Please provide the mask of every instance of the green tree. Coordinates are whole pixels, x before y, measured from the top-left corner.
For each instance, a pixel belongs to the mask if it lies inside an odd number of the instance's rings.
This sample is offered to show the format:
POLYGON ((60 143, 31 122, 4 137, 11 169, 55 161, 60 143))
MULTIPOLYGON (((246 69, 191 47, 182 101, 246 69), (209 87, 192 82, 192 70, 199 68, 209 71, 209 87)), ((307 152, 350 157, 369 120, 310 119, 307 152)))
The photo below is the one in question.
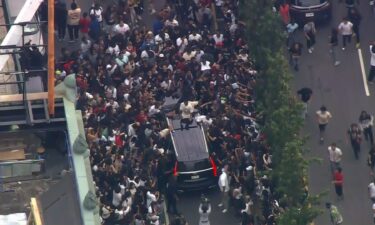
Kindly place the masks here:
POLYGON ((263 131, 265 134, 267 143, 271 148, 273 156, 274 168, 271 175, 277 186, 276 190, 281 199, 286 204, 286 209, 278 218, 278 224, 285 225, 305 225, 312 221, 321 212, 315 207, 319 200, 319 196, 310 196, 307 191, 307 169, 310 162, 304 158, 304 147, 305 141, 299 134, 303 124, 301 104, 296 99, 293 94, 289 84, 292 78, 285 55, 285 37, 278 14, 272 11, 273 4, 273 0, 240 0, 240 10, 241 19, 246 25, 246 34, 250 53, 254 59, 259 72, 259 78, 256 91, 257 103, 257 109, 264 118, 263 131))

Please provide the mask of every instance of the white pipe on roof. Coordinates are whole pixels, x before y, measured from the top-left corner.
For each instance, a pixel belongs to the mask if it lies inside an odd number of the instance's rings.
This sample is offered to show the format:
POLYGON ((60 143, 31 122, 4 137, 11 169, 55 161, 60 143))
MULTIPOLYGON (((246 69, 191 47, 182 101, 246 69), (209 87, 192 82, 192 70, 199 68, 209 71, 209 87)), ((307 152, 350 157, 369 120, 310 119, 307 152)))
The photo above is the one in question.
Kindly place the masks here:
MULTIPOLYGON (((43 0, 26 0, 25 3, 19 13, 14 23, 19 23, 30 22, 34 16, 37 11, 43 0)), ((22 37, 22 26, 16 25, 12 25, 4 39, 1 44, 1 46, 18 45, 22 37)), ((10 56, 9 54, 5 55, 0 55, 0 71, 3 69, 10 56)), ((0 50, 2 52, 6 52, 9 50, 5 49, 4 50, 0 50)))

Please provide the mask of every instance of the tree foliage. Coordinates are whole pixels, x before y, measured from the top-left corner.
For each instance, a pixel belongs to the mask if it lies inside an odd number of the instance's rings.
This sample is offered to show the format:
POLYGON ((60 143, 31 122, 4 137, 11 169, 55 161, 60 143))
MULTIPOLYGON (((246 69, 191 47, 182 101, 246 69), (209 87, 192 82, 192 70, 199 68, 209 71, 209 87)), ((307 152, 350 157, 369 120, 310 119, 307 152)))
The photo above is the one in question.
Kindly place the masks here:
POLYGON ((272 176, 277 186, 276 190, 281 199, 287 206, 285 210, 278 219, 278 224, 283 225, 305 225, 313 221, 320 211, 314 207, 319 200, 319 196, 312 196, 307 194, 307 170, 309 163, 304 157, 304 140, 299 134, 303 124, 302 113, 302 106, 293 95, 289 84, 292 77, 287 62, 285 55, 285 36, 281 25, 281 21, 278 14, 272 11, 273 4, 273 0, 240 0, 241 18, 246 24, 246 32, 248 43, 250 53, 254 59, 260 75, 256 92, 258 110, 264 118, 263 131, 267 138, 267 144, 271 147, 273 156, 274 168, 272 172, 272 176))

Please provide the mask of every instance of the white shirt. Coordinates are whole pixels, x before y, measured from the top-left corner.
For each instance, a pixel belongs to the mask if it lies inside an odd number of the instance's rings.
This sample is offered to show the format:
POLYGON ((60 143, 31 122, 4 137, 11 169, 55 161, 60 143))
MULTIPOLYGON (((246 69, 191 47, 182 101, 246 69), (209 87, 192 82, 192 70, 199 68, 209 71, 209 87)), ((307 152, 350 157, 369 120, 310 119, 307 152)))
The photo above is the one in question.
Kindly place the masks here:
POLYGON ((191 115, 194 111, 194 107, 199 103, 196 101, 189 101, 187 105, 186 106, 184 102, 183 101, 180 105, 180 109, 182 118, 185 119, 190 119, 191 117, 191 115))
POLYGON ((81 45, 81 49, 82 53, 84 53, 88 52, 91 46, 91 41, 89 40, 85 41, 87 42, 82 42, 81 45))
POLYGON ((176 41, 176 45, 179 47, 182 45, 188 45, 188 39, 186 38, 183 39, 179 37, 176 41))
POLYGON ((338 148, 336 146, 334 150, 330 145, 328 148, 329 155, 329 159, 331 162, 335 162, 337 163, 341 161, 342 153, 342 151, 338 148))
POLYGON ((375 185, 373 181, 372 184, 371 182, 368 186, 369 192, 371 198, 375 198, 375 185))
POLYGON ((117 193, 114 191, 113 190, 113 195, 112 204, 117 207, 118 206, 120 205, 122 199, 122 195, 121 192, 117 193))
POLYGON ((193 35, 195 34, 190 34, 189 37, 189 41, 198 41, 198 42, 202 40, 202 39, 201 35, 197 33, 198 34, 193 35))
POLYGON ((220 35, 214 34, 213 37, 214 40, 216 45, 219 44, 223 43, 224 39, 224 38, 223 34, 218 34, 220 35))
POLYGON ((375 53, 372 52, 372 49, 373 45, 370 45, 370 49, 371 59, 370 64, 371 66, 375 66, 375 53))
POLYGON ((223 171, 219 178, 218 184, 220 188, 221 191, 224 192, 228 192, 229 190, 229 183, 227 173, 223 171))
POLYGON ((130 29, 129 25, 124 23, 123 26, 120 26, 120 24, 115 25, 113 29, 114 32, 120 34, 124 35, 126 32, 130 30, 130 29))
POLYGON ((341 22, 338 27, 338 28, 342 35, 352 35, 352 31, 353 25, 351 22, 347 21, 345 24, 345 22, 341 22))
POLYGON ((94 15, 97 19, 99 23, 103 21, 102 13, 103 11, 102 7, 99 7, 99 9, 94 9, 96 8, 91 9, 90 14, 90 15, 94 15))
POLYGON ((156 196, 152 193, 149 191, 147 193, 147 205, 149 208, 152 202, 156 202, 157 200, 156 196))
POLYGON ((316 114, 318 117, 318 123, 321 124, 327 124, 332 117, 331 113, 327 111, 323 112, 319 110, 319 111, 316 112, 316 114))

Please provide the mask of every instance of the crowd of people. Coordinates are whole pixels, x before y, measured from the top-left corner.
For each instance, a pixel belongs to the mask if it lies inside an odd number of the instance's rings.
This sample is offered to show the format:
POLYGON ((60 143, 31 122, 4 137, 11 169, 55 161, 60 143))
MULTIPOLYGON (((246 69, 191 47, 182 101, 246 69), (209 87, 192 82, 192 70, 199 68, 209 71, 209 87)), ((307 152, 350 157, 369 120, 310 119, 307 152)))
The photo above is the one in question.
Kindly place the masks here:
MULTIPOLYGON (((169 0, 159 12, 154 9, 151 1, 146 4, 141 1, 113 1, 117 4, 107 6, 95 2, 90 9, 82 9, 75 1, 68 6, 61 0, 56 2, 56 27, 59 41, 65 41, 65 29, 69 31, 69 42, 81 41, 79 50, 61 48, 61 56, 57 63, 56 81, 60 82, 68 74, 75 73, 78 88, 77 109, 82 110, 97 196, 100 201, 100 216, 104 225, 121 224, 163 224, 165 220, 163 205, 164 198, 174 198, 165 192, 175 182, 173 178, 169 137, 171 130, 163 121, 162 107, 166 97, 178 99, 178 104, 197 100, 196 113, 206 116, 209 123, 207 134, 211 156, 225 175, 220 178, 219 187, 223 177, 228 185, 224 189, 222 213, 226 213, 228 201, 244 225, 254 224, 254 219, 267 224, 275 224, 275 216, 282 210, 274 195, 272 181, 266 176, 260 176, 259 171, 272 170, 272 151, 265 143, 265 137, 258 130, 262 123, 261 115, 257 114, 254 106, 256 99, 254 88, 257 83, 258 75, 246 44, 245 25, 238 19, 238 0, 189 0, 183 1, 169 0), (143 13, 150 13, 154 18, 150 30, 141 25, 143 13), (214 11, 221 21, 217 30, 213 25, 214 11), (144 5, 150 5, 150 9, 144 9, 144 5)), ((177 214, 170 224, 181 225, 187 222, 175 207, 169 207, 171 214, 177 214)))

